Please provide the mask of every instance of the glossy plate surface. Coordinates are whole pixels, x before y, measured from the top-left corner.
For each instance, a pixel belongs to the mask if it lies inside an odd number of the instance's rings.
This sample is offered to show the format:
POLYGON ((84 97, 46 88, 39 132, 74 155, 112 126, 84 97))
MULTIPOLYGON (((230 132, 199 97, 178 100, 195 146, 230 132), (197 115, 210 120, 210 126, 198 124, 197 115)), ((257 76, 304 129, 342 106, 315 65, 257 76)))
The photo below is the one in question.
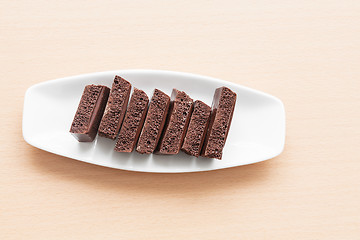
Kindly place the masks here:
POLYGON ((30 144, 43 150, 63 156, 90 163, 113 168, 128 170, 148 172, 164 172, 168 173, 206 171, 238 166, 263 161, 279 155, 283 150, 285 138, 285 113, 283 104, 279 99, 268 94, 219 79, 186 73, 156 70, 120 70, 75 76, 44 82, 33 86, 28 89, 25 96, 23 119, 23 137, 30 144), (231 127, 221 160, 191 157, 182 152, 174 156, 150 155, 142 155, 135 152, 131 153, 120 153, 113 151, 115 142, 98 136, 93 143, 79 143, 69 132, 70 127, 85 85, 92 84, 101 84, 111 87, 112 82, 115 75, 119 75, 131 82, 132 86, 144 90, 151 99, 153 90, 157 88, 170 95, 173 87, 185 91, 195 100, 199 99, 211 106, 213 94, 216 88, 226 86, 237 93, 237 101, 231 127))

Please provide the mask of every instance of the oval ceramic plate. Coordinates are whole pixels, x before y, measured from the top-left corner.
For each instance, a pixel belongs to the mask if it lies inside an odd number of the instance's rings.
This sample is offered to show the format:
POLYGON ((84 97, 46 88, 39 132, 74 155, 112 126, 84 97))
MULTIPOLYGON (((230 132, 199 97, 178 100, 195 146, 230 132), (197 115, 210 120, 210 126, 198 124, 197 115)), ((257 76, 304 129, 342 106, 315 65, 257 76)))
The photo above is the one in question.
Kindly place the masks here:
POLYGON ((185 73, 155 70, 119 70, 81 75, 49 81, 32 86, 26 91, 23 116, 23 137, 29 144, 46 151, 85 162, 118 169, 148 172, 161 172, 166 173, 207 171, 255 163, 272 158, 280 154, 283 150, 285 137, 285 116, 284 107, 281 101, 273 96, 232 83, 209 77, 185 73), (182 152, 176 155, 167 156, 161 155, 141 155, 136 152, 130 153, 120 153, 113 151, 115 141, 98 137, 91 143, 79 143, 69 132, 70 127, 85 85, 92 84, 101 84, 111 87, 115 75, 119 75, 131 82, 132 86, 144 90, 151 99, 153 89, 157 88, 170 95, 173 87, 182 90, 189 94, 194 100, 199 99, 210 105, 216 88, 226 86, 237 93, 237 100, 233 117, 232 123, 224 150, 222 160, 192 157, 182 152))

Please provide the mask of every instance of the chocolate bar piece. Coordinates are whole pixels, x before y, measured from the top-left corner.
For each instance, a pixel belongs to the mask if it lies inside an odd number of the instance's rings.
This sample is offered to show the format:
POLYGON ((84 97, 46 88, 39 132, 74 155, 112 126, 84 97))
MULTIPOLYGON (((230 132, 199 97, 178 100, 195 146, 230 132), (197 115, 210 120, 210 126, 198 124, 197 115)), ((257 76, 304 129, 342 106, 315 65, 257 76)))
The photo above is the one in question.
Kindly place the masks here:
POLYGON ((221 159, 222 157, 223 150, 228 134, 232 119, 236 101, 236 94, 227 87, 221 87, 216 89, 212 105, 212 111, 209 125, 201 155, 205 157, 221 159))
POLYGON ((123 123, 121 127, 118 139, 114 150, 120 152, 132 152, 134 149, 136 144, 144 122, 146 116, 148 105, 149 99, 147 95, 144 91, 134 88, 134 92, 132 94, 128 107, 123 123))
POLYGON ((149 109, 145 120, 143 128, 141 132, 137 146, 136 151, 143 154, 144 153, 148 154, 153 153, 157 145, 165 123, 170 103, 170 97, 161 91, 155 88, 151 101, 149 105, 149 109))
POLYGON ((109 98, 106 106, 105 111, 100 124, 99 131, 99 136, 109 138, 114 140, 119 132, 126 110, 130 94, 131 88, 131 84, 127 81, 119 76, 115 76, 115 78, 111 89, 109 98))
POLYGON ((208 105, 201 101, 198 100, 194 102, 194 107, 186 134, 184 140, 181 150, 190 155, 197 157, 200 155, 201 150, 205 137, 208 126, 209 121, 211 112, 211 108, 208 105))
POLYGON ((177 154, 179 151, 182 145, 190 119, 191 114, 193 109, 193 100, 185 92, 173 89, 171 99, 171 103, 165 128, 157 149, 156 153, 161 154, 177 154))
POLYGON ((89 142, 93 141, 96 136, 98 129, 108 98, 110 90, 108 87, 100 85, 87 85, 84 90, 79 104, 71 126, 70 131, 75 138, 80 142, 89 142))

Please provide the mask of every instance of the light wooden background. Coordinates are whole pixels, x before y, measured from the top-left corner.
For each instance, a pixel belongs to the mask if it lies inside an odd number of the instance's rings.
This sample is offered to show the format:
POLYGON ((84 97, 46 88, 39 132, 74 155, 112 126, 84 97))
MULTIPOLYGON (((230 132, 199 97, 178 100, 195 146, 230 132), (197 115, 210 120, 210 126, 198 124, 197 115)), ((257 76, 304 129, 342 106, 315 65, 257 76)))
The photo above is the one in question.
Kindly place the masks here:
POLYGON ((236 1, 79 1, 69 0, 57 1, 36 0, 32 1, 0 1, 0 78, 1 82, 0 193, 0 239, 287 239, 360 239, 360 1, 351 0, 321 1, 250 0, 236 1), (184 174, 156 174, 129 172, 95 166, 47 153, 28 145, 22 138, 21 125, 24 92, 33 84, 52 79, 84 73, 128 68, 144 68, 183 71, 217 77, 273 94, 284 101, 287 117, 287 136, 285 150, 280 156, 262 163, 211 172, 184 174))

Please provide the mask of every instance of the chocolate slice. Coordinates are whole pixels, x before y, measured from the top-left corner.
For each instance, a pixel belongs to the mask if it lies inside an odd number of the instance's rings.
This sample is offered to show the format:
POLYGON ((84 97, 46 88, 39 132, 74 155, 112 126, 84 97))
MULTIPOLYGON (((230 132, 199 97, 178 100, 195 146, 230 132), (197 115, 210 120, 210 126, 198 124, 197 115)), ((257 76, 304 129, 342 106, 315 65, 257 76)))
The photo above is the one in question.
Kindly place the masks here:
POLYGON ((114 150, 120 152, 132 152, 134 149, 136 144, 144 122, 147 110, 149 99, 145 92, 134 87, 134 91, 131 97, 123 123, 121 127, 118 139, 114 150))
POLYGON ((127 81, 119 76, 115 76, 115 78, 111 89, 109 98, 105 110, 103 117, 100 124, 99 131, 99 136, 106 137, 106 138, 115 139, 119 131, 125 114, 128 101, 131 89, 131 84, 127 81))
POLYGON ((156 153, 161 154, 177 154, 181 148, 190 119, 191 114, 193 107, 193 100, 185 92, 173 89, 171 97, 171 104, 166 125, 164 132, 159 143, 156 153))
POLYGON ((228 134, 232 119, 236 101, 236 94, 227 87, 216 88, 212 105, 212 111, 208 131, 205 140, 201 155, 205 157, 221 159, 223 150, 228 134))
POLYGON ((141 132, 137 146, 136 151, 143 154, 144 153, 148 154, 152 153, 155 149, 157 145, 162 131, 164 126, 169 107, 170 103, 170 97, 161 91, 155 88, 151 101, 149 105, 149 109, 147 114, 143 128, 141 132))
POLYGON ((108 87, 100 85, 87 85, 84 90, 79 104, 71 126, 70 131, 75 138, 80 142, 89 142, 93 141, 96 136, 98 129, 108 98, 110 90, 108 87))
POLYGON ((192 113, 190 121, 184 140, 181 150, 190 155, 198 157, 200 154, 201 150, 205 137, 208 126, 209 121, 211 112, 211 108, 208 105, 201 101, 198 100, 194 102, 194 109, 192 113))

